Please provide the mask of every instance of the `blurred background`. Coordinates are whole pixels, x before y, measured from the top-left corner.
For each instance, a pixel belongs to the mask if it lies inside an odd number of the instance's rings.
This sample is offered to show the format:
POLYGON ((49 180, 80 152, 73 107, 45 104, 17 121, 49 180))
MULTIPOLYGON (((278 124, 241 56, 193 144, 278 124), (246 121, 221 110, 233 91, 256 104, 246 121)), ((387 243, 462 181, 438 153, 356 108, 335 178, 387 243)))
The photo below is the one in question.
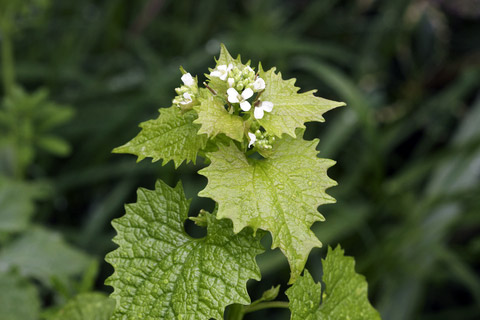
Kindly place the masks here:
MULTIPOLYGON (((295 77, 302 91, 318 89, 318 96, 346 102, 347 106, 326 113, 326 123, 309 125, 306 138, 320 137, 320 155, 338 162, 328 173, 340 184, 328 191, 338 203, 318 208, 327 220, 312 227, 325 248, 312 250, 307 267, 318 282, 321 278, 320 262, 329 246, 342 245, 348 255, 356 257, 356 270, 367 277, 370 299, 385 319, 480 319, 480 0, 331 0, 201 1, 141 0, 65 1, 55 0, 0 0, 2 99, 0 110, 0 309, 5 319, 45 319, 79 292, 97 291, 112 292, 103 282, 114 270, 103 260, 106 253, 115 249, 111 220, 124 214, 123 203, 134 202, 138 186, 152 189, 157 178, 172 186, 182 179, 188 197, 193 198, 191 216, 203 208, 212 209, 212 202, 195 196, 206 184, 206 179, 196 174, 203 163, 184 165, 175 171, 172 162, 165 166, 145 160, 137 164, 135 156, 110 154, 112 149, 130 140, 139 132, 138 123, 158 117, 158 108, 170 106, 180 79, 179 65, 202 80, 223 42, 234 57, 238 54, 255 65, 261 60, 265 68, 276 66, 286 79, 295 77)), ((280 284, 286 290, 289 272, 285 258, 275 249, 257 257, 263 276, 262 283, 249 281, 249 291, 254 300, 273 285, 280 284)), ((266 310, 246 315, 245 319, 289 319, 289 310, 266 310)))

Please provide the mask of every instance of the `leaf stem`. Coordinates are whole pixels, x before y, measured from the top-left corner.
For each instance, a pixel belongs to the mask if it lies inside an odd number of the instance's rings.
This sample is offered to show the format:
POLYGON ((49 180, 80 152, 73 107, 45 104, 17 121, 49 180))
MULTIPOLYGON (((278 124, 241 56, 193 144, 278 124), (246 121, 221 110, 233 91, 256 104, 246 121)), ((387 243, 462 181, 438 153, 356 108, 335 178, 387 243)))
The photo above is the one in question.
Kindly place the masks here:
POLYGON ((228 316, 227 314, 226 320, 242 320, 244 315, 244 306, 240 304, 233 304, 229 309, 228 316))
POLYGON ((269 301, 267 302, 262 302, 257 304, 253 304, 249 306, 246 306, 243 311, 244 314, 253 312, 264 309, 273 308, 287 308, 289 307, 289 303, 285 301, 269 301))
POLYGON ((203 85, 215 96, 217 95, 216 91, 211 88, 206 82, 203 82, 203 85))
POLYGON ((258 303, 257 301, 248 306, 244 306, 240 304, 235 304, 230 307, 226 320, 242 320, 245 314, 265 309, 276 308, 289 308, 289 303, 285 301, 274 301, 262 302, 258 303))

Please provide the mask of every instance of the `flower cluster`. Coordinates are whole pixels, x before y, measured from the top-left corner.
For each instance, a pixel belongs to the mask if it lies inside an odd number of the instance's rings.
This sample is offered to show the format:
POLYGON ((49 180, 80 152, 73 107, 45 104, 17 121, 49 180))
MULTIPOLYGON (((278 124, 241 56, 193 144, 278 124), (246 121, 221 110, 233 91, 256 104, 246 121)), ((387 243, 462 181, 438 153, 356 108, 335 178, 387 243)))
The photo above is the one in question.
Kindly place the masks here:
POLYGON ((276 140, 275 136, 272 136, 258 129, 254 132, 256 133, 248 132, 249 142, 248 148, 249 147, 254 146, 259 149, 263 150, 267 150, 272 149, 272 145, 275 141, 276 140))
POLYGON ((175 89, 177 96, 172 100, 173 104, 180 108, 184 111, 190 110, 196 102, 196 96, 198 92, 197 82, 190 73, 185 73, 181 78, 183 85, 180 87, 175 89))
POLYGON ((249 112, 252 108, 252 102, 250 100, 256 92, 257 94, 253 101, 254 111, 252 116, 256 119, 262 119, 264 115, 264 112, 271 112, 273 109, 273 103, 259 100, 260 93, 264 90, 266 85, 264 80, 256 74, 254 70, 249 66, 245 66, 241 69, 233 64, 227 65, 218 65, 210 74, 211 77, 217 77, 221 80, 226 81, 229 87, 226 93, 228 102, 238 106, 244 112, 249 112))
MULTIPOLYGON (((230 64, 219 65, 210 72, 210 82, 214 76, 224 82, 219 92, 211 88, 205 83, 204 84, 214 95, 218 95, 224 99, 229 105, 225 107, 233 114, 242 117, 247 124, 244 128, 247 128, 246 135, 249 141, 248 148, 254 147, 260 150, 267 150, 272 148, 272 144, 275 140, 275 137, 268 135, 257 120, 264 118, 265 112, 272 112, 274 106, 273 102, 261 100, 260 97, 266 87, 265 80, 260 77, 250 66, 239 64, 235 65, 231 63, 230 64)), ((190 110, 195 106, 199 104, 197 98, 200 99, 199 90, 196 77, 194 77, 181 68, 183 74, 181 78, 183 85, 175 90, 177 95, 173 100, 173 104, 180 108, 184 112, 190 110)))

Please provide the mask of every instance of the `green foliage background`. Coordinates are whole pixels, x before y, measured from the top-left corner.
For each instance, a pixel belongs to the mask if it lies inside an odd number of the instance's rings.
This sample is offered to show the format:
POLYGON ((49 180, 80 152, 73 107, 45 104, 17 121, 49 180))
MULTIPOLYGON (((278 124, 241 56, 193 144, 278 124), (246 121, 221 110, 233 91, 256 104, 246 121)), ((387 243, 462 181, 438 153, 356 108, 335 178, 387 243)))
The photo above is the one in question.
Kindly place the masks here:
MULTIPOLYGON (((165 166, 145 160, 137 164, 133 156, 111 154, 111 150, 130 140, 139 132, 138 123, 158 117, 158 108, 170 106, 180 79, 179 65, 198 77, 213 65, 222 42, 232 54, 261 63, 267 69, 274 66, 287 78, 295 77, 303 92, 318 88, 318 96, 346 102, 348 106, 325 113, 326 123, 308 126, 305 138, 320 137, 320 155, 338 162, 328 173, 340 186, 328 190, 338 203, 321 207, 327 222, 314 224, 313 230, 326 248, 341 243, 347 255, 356 257, 356 270, 368 279, 370 299, 385 319, 478 319, 480 315, 480 110, 480 8, 477 0, 444 1, 436 0, 342 1, 338 0, 194 1, 148 0, 61 1, 29 1, 9 31, 14 49, 14 64, 1 65, 2 71, 14 67, 17 82, 30 94, 43 87, 49 90, 48 98, 59 105, 44 107, 45 92, 21 104, 21 114, 33 118, 34 139, 29 128, 20 130, 10 117, 0 115, 0 272, 10 272, 1 285, 10 287, 18 283, 29 290, 24 302, 38 294, 45 317, 78 293, 91 290, 112 291, 102 283, 113 272, 103 257, 117 246, 111 241, 115 233, 109 221, 124 214, 123 204, 135 201, 135 190, 141 186, 152 190, 157 177, 174 186, 181 178, 188 197, 193 199, 189 215, 195 214, 202 208, 213 211, 213 202, 195 195, 206 186, 206 179, 196 173, 204 164, 183 164, 175 171, 172 161, 165 166), (12 146, 18 146, 22 168, 11 170, 12 146), (55 113, 62 125, 42 131, 55 113), (15 213, 25 218, 17 224, 10 224, 15 213), (38 244, 38 251, 24 244, 30 241, 38 244), (26 260, 29 251, 40 257, 26 260), (57 259, 62 251, 69 259, 57 259)), ((258 257, 264 283, 249 282, 252 300, 259 298, 263 291, 278 283, 286 290, 289 273, 287 261, 277 248, 258 257)), ((306 265, 316 281, 323 272, 318 266, 327 249, 314 249, 306 265)), ((245 319, 288 319, 289 311, 265 310, 246 315, 245 319)), ((189 233, 201 235, 202 231, 187 223, 189 233)), ((38 312, 39 306, 33 302, 30 314, 38 312)), ((4 101, 0 111, 8 110, 8 101, 4 101)), ((6 47, 2 36, 0 46, 6 47)))

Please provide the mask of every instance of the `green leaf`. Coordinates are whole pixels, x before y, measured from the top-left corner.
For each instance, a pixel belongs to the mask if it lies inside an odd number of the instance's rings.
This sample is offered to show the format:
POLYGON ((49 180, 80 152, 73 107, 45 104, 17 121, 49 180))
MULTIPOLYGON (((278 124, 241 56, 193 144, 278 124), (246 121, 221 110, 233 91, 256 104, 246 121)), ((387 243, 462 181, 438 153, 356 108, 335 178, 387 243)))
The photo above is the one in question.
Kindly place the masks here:
POLYGON ((40 303, 37 291, 34 285, 25 279, 16 274, 8 273, 0 273, 0 318, 3 320, 37 320, 40 309, 40 303))
POLYGON ((208 186, 198 194, 203 197, 209 197, 219 203, 217 218, 229 218, 233 221, 234 231, 238 232, 248 226, 256 230, 261 229, 270 231, 273 239, 272 248, 279 247, 288 259, 291 269, 290 283, 294 282, 302 271, 310 251, 314 247, 320 247, 321 243, 310 229, 311 225, 316 221, 324 221, 323 217, 317 210, 318 205, 335 202, 333 198, 326 194, 325 190, 337 184, 327 176, 326 170, 335 163, 331 160, 317 158, 316 146, 319 140, 308 141, 285 136, 274 145, 272 155, 268 158, 259 160, 247 158, 234 144, 227 146, 219 145, 219 151, 208 154, 212 164, 198 172, 208 178, 208 186))
POLYGON ((259 241, 261 236, 252 237, 252 230, 245 230, 238 234, 233 234, 230 220, 218 220, 211 214, 205 213, 208 228, 206 237, 201 239, 191 238, 184 230, 184 222, 187 218, 190 201, 186 200, 180 182, 174 189, 159 180, 155 190, 139 189, 137 203, 126 205, 126 215, 113 221, 113 225, 119 234, 113 240, 119 245, 118 249, 108 254, 106 260, 113 265, 116 272, 105 282, 115 288, 112 296, 117 300, 117 306, 113 319, 223 319, 223 313, 226 306, 235 303, 248 304, 250 300, 245 285, 249 279, 260 279, 260 273, 254 257, 263 251, 259 241))
POLYGON ((226 47, 224 44, 221 44, 220 54, 218 60, 216 60, 216 66, 223 65, 229 65, 230 63, 234 65, 235 66, 242 66, 241 59, 240 55, 238 55, 236 59, 231 56, 226 47))
POLYGON ((292 315, 291 320, 315 320, 328 319, 349 320, 380 319, 380 315, 371 305, 368 300, 367 287, 367 283, 364 277, 356 273, 354 268, 355 262, 353 258, 344 256, 344 251, 338 246, 335 250, 329 249, 326 259, 322 260, 323 264, 323 281, 325 284, 325 290, 322 294, 322 288, 320 283, 315 283, 307 269, 304 274, 291 288, 285 291, 290 301, 289 306, 292 315))
POLYGON ((54 232, 40 227, 34 227, 25 232, 25 234, 11 243, 0 251, 0 270, 17 269, 21 275, 37 279, 46 285, 51 286, 53 277, 59 280, 65 280, 69 277, 81 274, 88 267, 91 262, 90 257, 74 248, 64 241, 60 234, 54 232))
POLYGON ((230 113, 226 111, 223 100, 219 97, 215 97, 211 94, 207 94, 204 98, 200 98, 201 104, 193 108, 198 114, 198 118, 193 122, 201 125, 199 132, 199 134, 206 133, 210 139, 223 132, 227 136, 233 139, 242 142, 244 135, 244 123, 241 117, 230 113))
POLYGON ((275 73, 275 67, 265 72, 260 65, 259 70, 259 75, 266 83, 266 87, 260 100, 272 102, 274 106, 272 111, 265 114, 263 118, 258 120, 261 125, 270 133, 280 137, 285 133, 295 138, 295 132, 296 128, 305 128, 304 123, 312 121, 324 122, 323 113, 337 107, 344 106, 344 102, 338 102, 314 96, 315 90, 310 91, 303 93, 298 93, 299 88, 294 86, 296 79, 283 80, 281 73, 275 73))
POLYGON ((54 320, 109 320, 113 313, 115 306, 115 300, 109 298, 102 293, 94 292, 88 293, 80 294, 70 301, 52 317, 49 319, 54 320))
POLYGON ((180 109, 175 106, 171 106, 173 107, 160 109, 160 115, 157 119, 144 122, 140 124, 142 131, 132 140, 124 145, 114 149, 113 152, 118 153, 127 153, 137 155, 139 162, 147 157, 151 157, 153 162, 163 159, 163 166, 172 159, 176 168, 180 166, 183 161, 195 163, 198 151, 206 147, 207 137, 198 132, 199 125, 193 123, 197 116, 193 110, 182 114, 180 109))

